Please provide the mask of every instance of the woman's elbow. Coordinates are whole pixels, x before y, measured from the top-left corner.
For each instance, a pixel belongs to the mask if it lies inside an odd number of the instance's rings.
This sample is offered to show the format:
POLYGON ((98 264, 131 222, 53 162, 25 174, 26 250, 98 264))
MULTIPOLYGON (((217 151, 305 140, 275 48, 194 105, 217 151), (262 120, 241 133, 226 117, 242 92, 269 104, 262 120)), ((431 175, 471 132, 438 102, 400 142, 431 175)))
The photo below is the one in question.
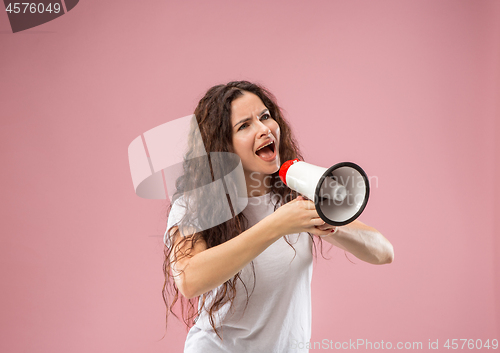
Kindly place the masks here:
POLYGON ((365 261, 369 262, 371 264, 378 265, 389 264, 393 262, 394 258, 394 252, 393 248, 391 244, 388 244, 388 245, 378 249, 377 251, 373 252, 372 253, 370 258, 365 261))
POLYGON ((198 295, 196 291, 194 287, 192 286, 187 285, 186 281, 178 279, 177 281, 176 279, 176 285, 179 292, 185 299, 189 300, 194 298, 198 296, 198 295))
POLYGON ((385 250, 384 253, 384 255, 379 264, 389 264, 393 262, 394 258, 394 250, 392 244, 389 244, 385 250))
POLYGON ((184 271, 180 271, 174 267, 175 270, 173 271, 174 275, 173 277, 175 286, 178 291, 184 298, 188 300, 192 299, 197 296, 192 285, 188 285, 188 283, 186 280, 186 274, 184 271))
POLYGON ((181 294, 186 298, 184 299, 190 300, 196 297, 198 296, 193 294, 189 292, 182 293, 181 291, 181 294))

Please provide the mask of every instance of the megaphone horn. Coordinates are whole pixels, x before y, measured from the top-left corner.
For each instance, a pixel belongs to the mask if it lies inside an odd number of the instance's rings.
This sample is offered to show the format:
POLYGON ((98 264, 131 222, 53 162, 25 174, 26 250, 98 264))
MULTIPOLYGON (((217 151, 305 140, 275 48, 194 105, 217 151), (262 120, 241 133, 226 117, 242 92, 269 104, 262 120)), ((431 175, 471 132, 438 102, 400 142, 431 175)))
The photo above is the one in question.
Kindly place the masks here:
POLYGON ((329 168, 323 168, 295 159, 285 162, 281 167, 279 173, 281 180, 290 188, 303 195, 309 199, 314 201, 318 214, 326 223, 336 226, 341 226, 352 222, 362 213, 368 201, 370 188, 368 178, 363 169, 355 163, 347 162, 338 163, 329 168))

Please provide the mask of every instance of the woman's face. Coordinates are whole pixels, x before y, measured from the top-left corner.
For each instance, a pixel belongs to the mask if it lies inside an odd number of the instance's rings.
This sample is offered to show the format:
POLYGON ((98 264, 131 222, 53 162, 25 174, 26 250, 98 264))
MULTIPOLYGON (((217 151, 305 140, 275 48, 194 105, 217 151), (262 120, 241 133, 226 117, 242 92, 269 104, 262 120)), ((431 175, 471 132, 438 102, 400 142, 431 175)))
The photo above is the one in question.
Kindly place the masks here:
POLYGON ((272 118, 269 111, 258 96, 252 93, 244 91, 242 96, 234 100, 231 105, 232 138, 234 151, 241 159, 244 171, 246 176, 259 180, 266 175, 272 174, 279 170, 280 164, 279 151, 279 140, 280 132, 278 123, 272 118))

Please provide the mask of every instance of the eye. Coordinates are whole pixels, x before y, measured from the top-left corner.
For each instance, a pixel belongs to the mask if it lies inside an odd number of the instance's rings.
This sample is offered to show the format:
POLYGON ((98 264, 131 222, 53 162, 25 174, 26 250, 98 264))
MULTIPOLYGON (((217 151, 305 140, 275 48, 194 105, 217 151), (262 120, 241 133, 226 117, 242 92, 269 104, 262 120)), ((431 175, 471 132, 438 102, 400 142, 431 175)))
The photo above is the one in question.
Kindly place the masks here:
POLYGON ((263 120, 267 120, 271 118, 270 114, 268 113, 266 113, 261 116, 261 121, 263 120))
POLYGON ((241 124, 237 131, 240 131, 246 128, 248 125, 247 123, 242 123, 244 124, 241 124))

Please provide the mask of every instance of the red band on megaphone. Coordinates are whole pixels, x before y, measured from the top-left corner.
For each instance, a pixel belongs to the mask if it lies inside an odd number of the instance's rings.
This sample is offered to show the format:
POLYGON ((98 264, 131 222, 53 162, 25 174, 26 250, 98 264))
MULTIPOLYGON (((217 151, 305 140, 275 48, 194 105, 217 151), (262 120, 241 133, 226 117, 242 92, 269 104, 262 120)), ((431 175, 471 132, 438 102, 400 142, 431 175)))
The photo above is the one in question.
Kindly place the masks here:
POLYGON ((285 162, 281 167, 279 173, 279 175, 284 184, 287 185, 286 180, 286 175, 288 170, 291 165, 299 161, 299 160, 297 157, 296 159, 290 160, 285 162))

